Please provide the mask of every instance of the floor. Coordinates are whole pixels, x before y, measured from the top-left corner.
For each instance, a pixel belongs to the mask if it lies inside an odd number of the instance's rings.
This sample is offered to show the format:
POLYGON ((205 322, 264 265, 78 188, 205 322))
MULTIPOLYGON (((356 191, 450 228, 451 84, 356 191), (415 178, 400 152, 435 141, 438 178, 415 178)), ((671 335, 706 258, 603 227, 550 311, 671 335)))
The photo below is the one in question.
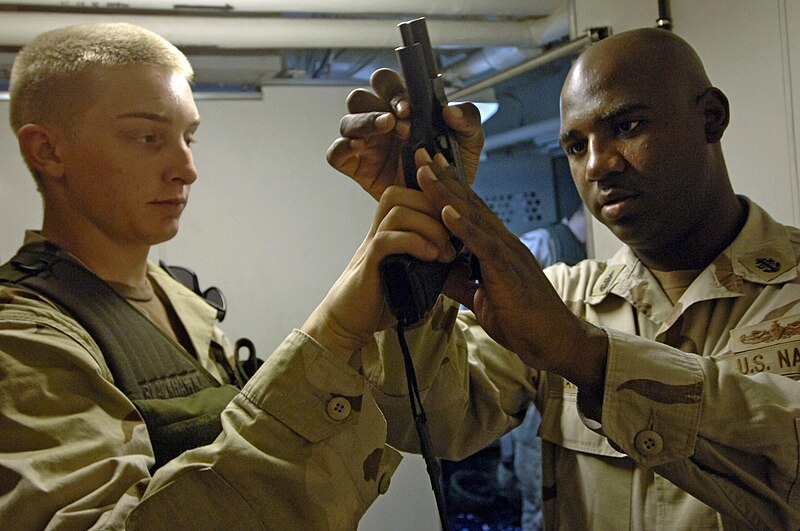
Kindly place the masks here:
POLYGON ((492 445, 460 462, 442 461, 442 478, 445 489, 445 497, 449 524, 452 531, 520 531, 520 499, 519 492, 514 486, 503 489, 498 481, 498 465, 500 461, 500 454, 498 445, 492 445))

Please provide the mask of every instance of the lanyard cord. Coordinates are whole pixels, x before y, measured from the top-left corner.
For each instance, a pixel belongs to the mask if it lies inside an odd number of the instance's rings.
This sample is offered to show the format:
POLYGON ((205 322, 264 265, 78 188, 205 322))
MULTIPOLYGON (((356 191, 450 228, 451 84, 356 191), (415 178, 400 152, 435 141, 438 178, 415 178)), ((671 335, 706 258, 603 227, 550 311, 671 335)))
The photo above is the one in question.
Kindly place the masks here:
POLYGON ((420 443, 421 453, 425 461, 436 503, 442 528, 445 531, 449 530, 442 489, 440 480, 441 470, 433 451, 427 424, 427 418, 420 398, 418 385, 412 359, 405 338, 402 324, 398 323, 396 329, 397 334, 403 357, 408 386, 411 409, 420 443))

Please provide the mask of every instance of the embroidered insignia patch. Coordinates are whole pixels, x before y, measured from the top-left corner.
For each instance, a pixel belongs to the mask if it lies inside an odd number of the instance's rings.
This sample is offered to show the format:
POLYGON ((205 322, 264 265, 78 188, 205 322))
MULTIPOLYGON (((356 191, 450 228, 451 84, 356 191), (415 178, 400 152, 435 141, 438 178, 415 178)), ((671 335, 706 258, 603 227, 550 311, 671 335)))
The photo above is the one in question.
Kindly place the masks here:
POLYGON ((730 331, 730 343, 731 353, 721 356, 720 359, 742 374, 756 374, 762 372, 770 372, 793 378, 800 378, 800 315, 794 315, 766 321, 730 331))
POLYGON ((756 250, 752 252, 739 256, 737 259, 739 266, 744 268, 752 274, 764 281, 769 282, 785 274, 794 268, 796 263, 793 255, 785 250, 778 248, 769 247, 756 250))
POLYGON ((601 296, 607 294, 613 286, 615 280, 622 271, 624 270, 625 266, 621 264, 609 266, 600 278, 595 283, 592 290, 591 296, 601 296))
POLYGON ((756 267, 761 270, 768 273, 774 273, 779 271, 781 267, 780 262, 771 258, 756 258, 755 261, 756 267))

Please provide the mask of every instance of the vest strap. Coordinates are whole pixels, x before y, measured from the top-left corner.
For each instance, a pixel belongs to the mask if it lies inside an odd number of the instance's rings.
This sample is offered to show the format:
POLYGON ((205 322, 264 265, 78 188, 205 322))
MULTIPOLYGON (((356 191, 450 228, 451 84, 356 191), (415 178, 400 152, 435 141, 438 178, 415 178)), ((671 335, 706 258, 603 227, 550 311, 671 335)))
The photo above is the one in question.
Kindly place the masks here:
POLYGON ((23 250, 0 268, 0 283, 20 285, 38 292, 55 303, 82 325, 99 346, 117 386, 136 406, 147 425, 156 460, 155 469, 186 450, 211 443, 221 431, 220 412, 239 391, 233 385, 220 385, 197 361, 105 282, 80 264, 56 254, 57 247, 47 243, 43 252, 23 250))

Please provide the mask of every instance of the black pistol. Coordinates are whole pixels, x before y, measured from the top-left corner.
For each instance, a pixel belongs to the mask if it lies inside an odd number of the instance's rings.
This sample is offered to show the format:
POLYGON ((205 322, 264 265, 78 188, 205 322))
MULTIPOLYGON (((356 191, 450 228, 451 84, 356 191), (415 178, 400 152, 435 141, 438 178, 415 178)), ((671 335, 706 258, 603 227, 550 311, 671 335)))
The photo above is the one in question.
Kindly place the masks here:
MULTIPOLYGON (((425 148, 432 157, 437 153, 442 153, 455 170, 457 179, 466 180, 458 144, 453 134, 442 118, 442 110, 447 104, 442 76, 439 72, 430 42, 424 17, 399 23, 403 46, 395 48, 406 84, 411 110, 411 128, 410 137, 401 152, 405 183, 408 188, 420 189, 417 182, 414 154, 419 148, 425 148)), ((421 261, 407 254, 386 256, 381 265, 381 275, 387 302, 393 314, 402 325, 409 325, 421 320, 434 305, 448 275, 450 264, 421 261)), ((463 244, 457 238, 451 238, 457 252, 461 251, 463 244)))

